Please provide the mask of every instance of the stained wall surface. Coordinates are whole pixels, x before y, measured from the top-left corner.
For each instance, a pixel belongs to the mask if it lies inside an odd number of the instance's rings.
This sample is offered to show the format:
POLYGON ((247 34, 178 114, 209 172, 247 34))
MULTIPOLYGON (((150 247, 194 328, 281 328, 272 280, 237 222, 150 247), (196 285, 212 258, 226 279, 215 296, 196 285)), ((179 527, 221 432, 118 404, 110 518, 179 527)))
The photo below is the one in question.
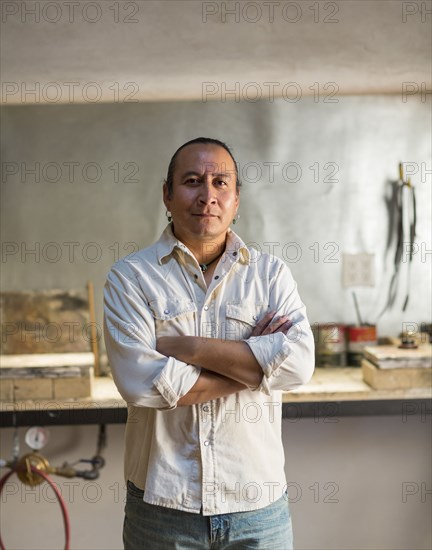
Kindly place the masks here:
POLYGON ((280 98, 273 103, 195 102, 50 106, 7 106, 3 108, 2 177, 2 260, 4 290, 64 288, 83 287, 88 279, 95 283, 97 319, 101 323, 102 286, 107 272, 116 259, 156 241, 166 224, 161 188, 172 153, 185 141, 201 135, 220 138, 233 147, 243 182, 239 223, 234 227, 247 243, 283 258, 292 270, 307 308, 310 322, 357 322, 351 291, 356 290, 363 320, 378 323, 379 335, 398 335, 405 323, 422 323, 431 318, 430 272, 431 169, 430 102, 422 102, 420 98, 395 96, 339 96, 334 103, 308 96, 292 104, 280 98), (397 297, 394 308, 378 318, 386 299, 393 268, 394 245, 385 256, 389 217, 385 200, 390 194, 390 181, 397 179, 400 161, 415 186, 417 202, 417 237, 410 274, 408 269, 409 243, 404 243, 397 297), (342 287, 342 258, 344 253, 373 253, 374 287, 342 287), (410 291, 407 310, 401 313, 408 286, 410 291))

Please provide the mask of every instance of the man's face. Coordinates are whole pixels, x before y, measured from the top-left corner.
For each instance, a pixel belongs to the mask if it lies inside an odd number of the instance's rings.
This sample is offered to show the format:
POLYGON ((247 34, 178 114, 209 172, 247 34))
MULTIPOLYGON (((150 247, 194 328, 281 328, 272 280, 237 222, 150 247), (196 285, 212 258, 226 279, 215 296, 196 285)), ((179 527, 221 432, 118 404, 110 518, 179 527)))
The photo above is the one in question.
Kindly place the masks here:
POLYGON ((173 179, 173 190, 170 198, 166 185, 164 185, 164 203, 167 209, 172 215, 175 234, 179 239, 186 242, 211 241, 220 242, 225 237, 227 229, 235 216, 239 205, 239 198, 236 188, 235 165, 230 155, 222 147, 206 144, 192 144, 181 150, 177 156, 173 179))

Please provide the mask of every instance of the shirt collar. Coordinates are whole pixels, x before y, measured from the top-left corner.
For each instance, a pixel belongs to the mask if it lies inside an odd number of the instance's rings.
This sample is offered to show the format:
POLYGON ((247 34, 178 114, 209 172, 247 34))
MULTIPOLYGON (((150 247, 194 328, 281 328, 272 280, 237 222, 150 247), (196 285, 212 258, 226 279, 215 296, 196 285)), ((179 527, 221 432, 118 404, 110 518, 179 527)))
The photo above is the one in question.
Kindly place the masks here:
MULTIPOLYGON (((168 224, 161 236, 157 244, 157 256, 159 265, 162 265, 166 259, 174 254, 175 250, 178 249, 187 254, 192 254, 186 245, 177 239, 173 233, 171 224, 168 224)), ((227 242, 225 251, 233 261, 238 261, 249 264, 250 262, 250 253, 247 247, 241 238, 230 228, 228 228, 227 242)))

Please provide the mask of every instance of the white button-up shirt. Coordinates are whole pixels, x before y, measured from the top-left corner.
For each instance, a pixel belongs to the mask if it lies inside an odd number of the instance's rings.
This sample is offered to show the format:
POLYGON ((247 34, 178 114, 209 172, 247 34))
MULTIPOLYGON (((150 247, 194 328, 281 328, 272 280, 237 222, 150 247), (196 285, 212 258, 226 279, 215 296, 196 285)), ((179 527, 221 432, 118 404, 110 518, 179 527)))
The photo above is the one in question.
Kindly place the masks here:
POLYGON ((280 259, 247 247, 233 231, 229 231, 226 249, 215 270, 211 283, 208 288, 196 259, 185 245, 176 239, 169 224, 157 243, 117 262, 109 272, 104 289, 104 332, 107 352, 115 383, 128 405, 125 450, 125 477, 144 491, 144 500, 148 503, 208 515, 259 509, 272 503, 284 493, 286 482, 284 471, 284 454, 281 437, 281 393, 304 384, 311 378, 314 367, 314 346, 312 332, 290 270, 280 259), (177 407, 177 401, 189 391, 200 375, 200 368, 156 352, 156 337, 179 335, 208 337, 246 341, 263 370, 262 382, 255 391, 246 390, 204 403, 177 407), (287 334, 279 333, 256 337, 249 337, 256 323, 269 309, 288 317, 294 323, 287 334))

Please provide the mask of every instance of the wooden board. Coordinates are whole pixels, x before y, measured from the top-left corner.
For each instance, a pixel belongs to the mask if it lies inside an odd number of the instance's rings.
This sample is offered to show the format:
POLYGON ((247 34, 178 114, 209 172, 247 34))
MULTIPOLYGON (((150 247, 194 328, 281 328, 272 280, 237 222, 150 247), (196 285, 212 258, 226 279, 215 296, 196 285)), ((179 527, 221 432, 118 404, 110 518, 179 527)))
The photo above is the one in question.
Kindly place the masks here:
POLYGON ((0 378, 0 397, 1 401, 7 408, 12 403, 28 400, 36 401, 44 399, 49 400, 59 400, 83 398, 90 397, 92 393, 93 378, 91 369, 88 376, 66 377, 55 377, 5 378, 0 378))
POLYGON ((87 397, 91 396, 92 386, 94 357, 93 353, 66 353, 64 354, 29 354, 0 356, 0 396, 3 401, 15 401, 31 399, 63 399, 87 397))
POLYGON ((4 355, 0 356, 0 379, 11 378, 17 379, 22 378, 74 378, 82 376, 89 377, 90 370, 94 364, 94 357, 93 353, 66 353, 62 354, 33 354, 11 355, 4 355))
POLYGON ((422 368, 410 367, 406 368, 400 367, 392 369, 384 369, 378 368, 372 363, 366 359, 363 359, 361 364, 363 380, 374 389, 381 390, 404 389, 423 387, 432 387, 432 368, 422 368))
POLYGON ((88 289, 72 290, 39 290, 12 292, 3 292, 0 296, 1 332, 2 346, 0 360, 0 391, 1 399, 7 402, 16 402, 21 400, 62 399, 70 399, 83 398, 91 396, 94 368, 97 364, 98 355, 95 337, 95 324, 89 301, 90 285, 88 289))
POLYGON ((94 354, 89 352, 85 352, 83 353, 29 354, 3 355, 0 356, 0 374, 3 369, 25 368, 34 367, 46 368, 53 367, 69 367, 92 366, 94 365, 94 354))
POLYGON ((432 346, 429 344, 424 344, 415 349, 403 349, 393 345, 375 346, 368 346, 364 348, 364 357, 381 369, 412 368, 432 368, 432 346))
POLYGON ((2 292, 0 296, 0 302, 2 354, 51 353, 82 352, 91 351, 91 328, 88 297, 87 290, 46 290, 11 292, 2 292))

